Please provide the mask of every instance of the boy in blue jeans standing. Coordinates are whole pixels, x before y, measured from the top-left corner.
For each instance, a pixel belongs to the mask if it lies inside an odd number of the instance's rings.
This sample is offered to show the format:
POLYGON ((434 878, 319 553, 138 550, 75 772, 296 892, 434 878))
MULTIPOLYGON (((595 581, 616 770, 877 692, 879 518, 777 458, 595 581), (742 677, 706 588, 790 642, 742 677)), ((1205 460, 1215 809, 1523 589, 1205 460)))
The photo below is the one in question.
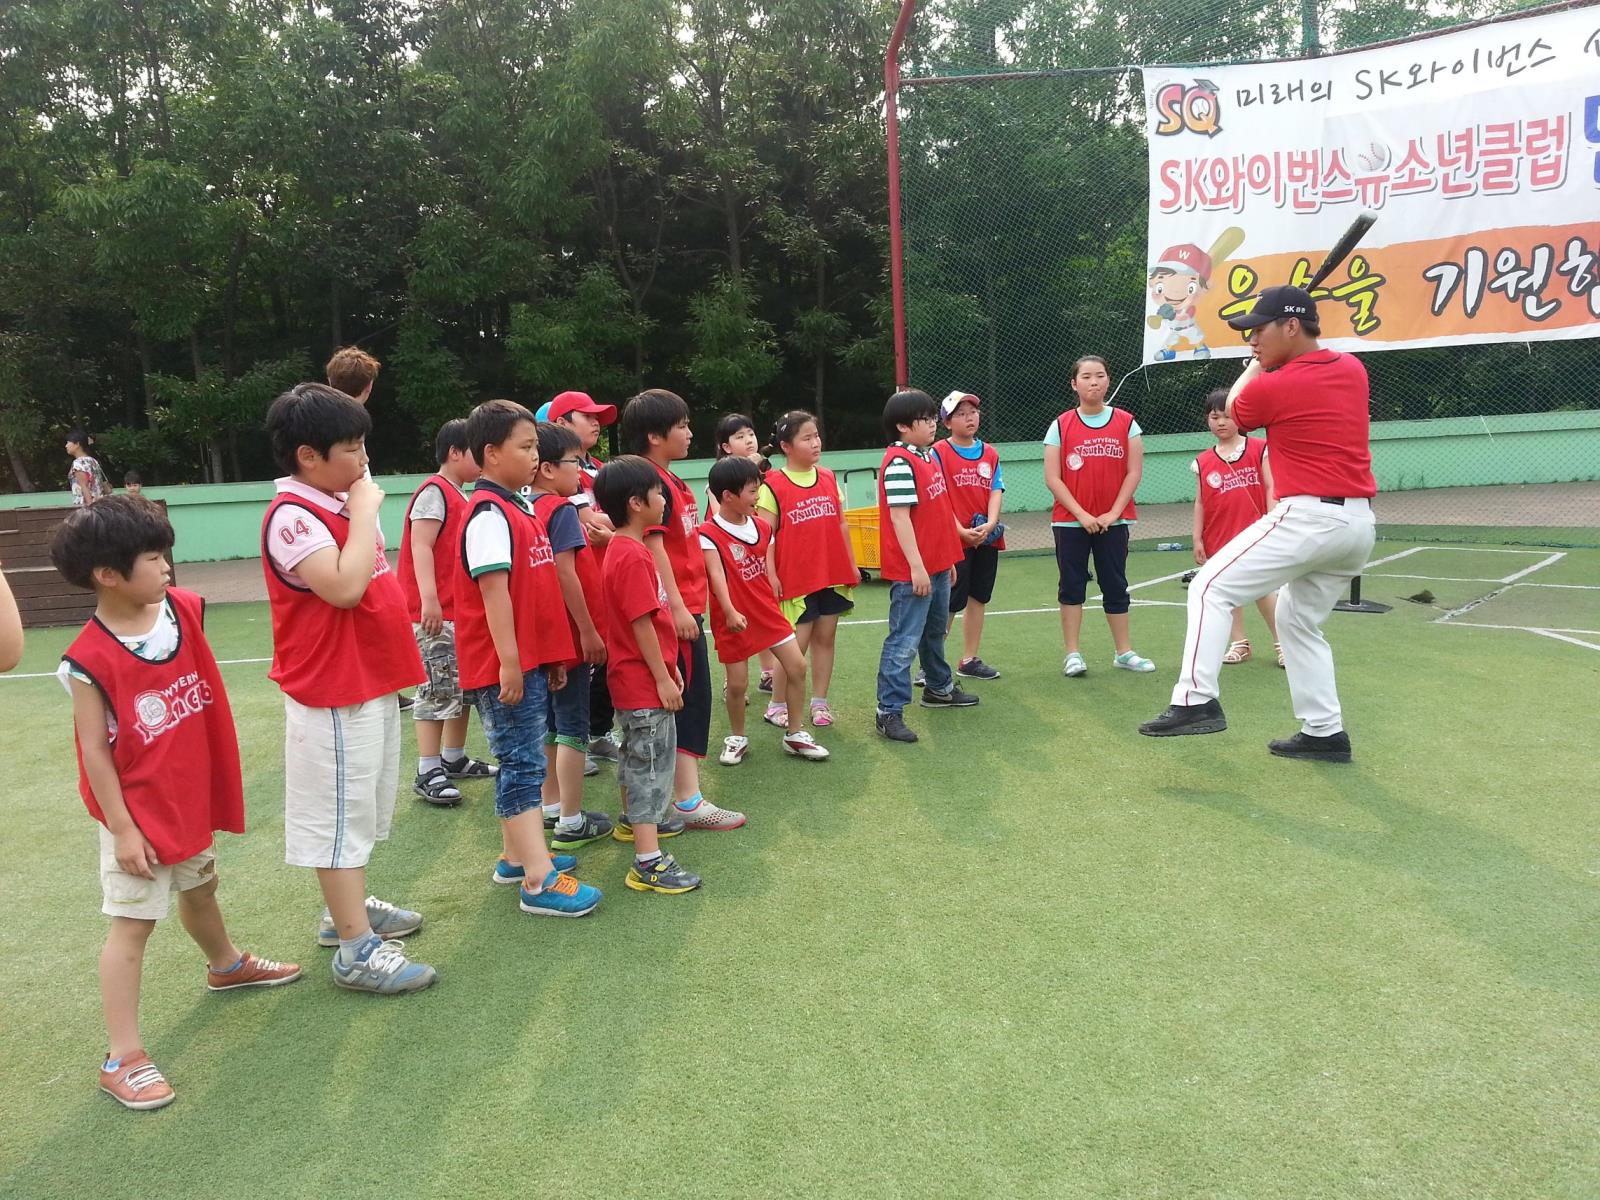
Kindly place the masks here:
POLYGON ((882 578, 891 583, 889 629, 881 655, 877 686, 876 729, 884 738, 914 744, 919 738, 903 721, 903 711, 912 698, 911 665, 919 656, 926 683, 920 704, 930 708, 971 707, 980 700, 957 686, 944 652, 954 569, 965 553, 962 529, 955 518, 946 478, 930 451, 937 430, 936 405, 928 393, 911 389, 897 392, 885 404, 883 430, 892 440, 885 453, 878 486, 882 578))

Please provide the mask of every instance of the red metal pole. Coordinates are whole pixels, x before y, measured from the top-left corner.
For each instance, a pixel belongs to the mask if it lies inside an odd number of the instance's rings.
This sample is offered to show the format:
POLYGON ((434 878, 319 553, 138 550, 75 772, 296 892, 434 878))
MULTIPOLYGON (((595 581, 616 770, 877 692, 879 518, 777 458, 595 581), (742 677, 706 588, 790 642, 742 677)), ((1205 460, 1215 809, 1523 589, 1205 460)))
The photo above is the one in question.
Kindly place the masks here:
POLYGON ((902 390, 908 386, 907 346, 900 180, 898 105, 899 79, 898 56, 919 0, 904 0, 885 57, 884 70, 891 283, 896 386, 902 390))

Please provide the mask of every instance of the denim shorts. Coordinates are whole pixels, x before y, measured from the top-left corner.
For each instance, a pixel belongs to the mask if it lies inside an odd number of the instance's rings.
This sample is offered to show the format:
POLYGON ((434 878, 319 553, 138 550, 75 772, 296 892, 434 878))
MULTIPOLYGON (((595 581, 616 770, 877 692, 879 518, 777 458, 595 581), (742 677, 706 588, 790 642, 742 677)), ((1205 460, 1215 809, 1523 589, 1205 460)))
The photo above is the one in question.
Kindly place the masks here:
POLYGON ((587 750, 591 713, 591 692, 592 666, 586 662, 568 667, 566 685, 559 691, 550 691, 546 714, 546 727, 545 740, 547 744, 561 744, 580 750, 587 750))
POLYGON ((547 680, 541 668, 524 673, 524 697, 515 705, 506 705, 499 700, 499 684, 473 689, 467 696, 478 711, 490 749, 500 765, 495 779, 495 807, 497 817, 505 821, 542 805, 542 789, 546 768, 543 746, 548 700, 547 680))
POLYGON ((624 816, 630 824, 659 824, 666 819, 672 806, 675 765, 675 716, 666 710, 658 709, 617 710, 615 717, 621 736, 617 778, 624 795, 624 816))

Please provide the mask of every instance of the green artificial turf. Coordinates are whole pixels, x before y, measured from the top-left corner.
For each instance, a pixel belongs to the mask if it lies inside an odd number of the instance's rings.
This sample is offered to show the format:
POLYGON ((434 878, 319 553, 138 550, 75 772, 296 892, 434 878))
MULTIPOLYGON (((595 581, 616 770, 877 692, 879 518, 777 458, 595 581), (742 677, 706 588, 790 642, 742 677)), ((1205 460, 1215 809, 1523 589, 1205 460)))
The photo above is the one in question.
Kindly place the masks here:
MULTIPOLYGON (((441 972, 431 991, 397 1000, 338 992, 313 938, 319 903, 311 873, 282 865, 282 702, 259 662, 224 667, 242 736, 250 831, 220 841, 223 910, 240 945, 308 967, 293 986, 238 996, 206 993, 201 959, 174 918, 152 937, 145 973, 145 1042, 178 1091, 177 1103, 152 1115, 125 1112, 92 1086, 103 1043, 94 965, 103 935, 92 823, 77 799, 67 700, 53 679, 0 680, 7 721, 6 869, 0 874, 4 1092, 0 1196, 33 1197, 259 1195, 275 1197, 729 1196, 1268 1197, 1592 1197, 1599 1193, 1600 852, 1594 839, 1600 652, 1535 633, 1437 624, 1439 615, 1496 586, 1370 577, 1367 596, 1397 605, 1388 616, 1335 615, 1328 624, 1357 762, 1344 768, 1272 759, 1264 742, 1295 729, 1285 686, 1252 611, 1257 660, 1224 671, 1225 734, 1153 741, 1133 728, 1165 706, 1182 640, 1182 607, 1137 607, 1134 645, 1160 665, 1154 676, 1115 671, 1101 616, 1086 619, 1087 678, 1062 679, 1051 562, 1006 560, 993 609, 1045 609, 991 618, 982 654, 1004 672, 974 711, 907 711, 921 745, 889 745, 871 732, 871 698, 882 624, 842 628, 829 763, 788 760, 751 708, 752 755, 740 768, 704 767, 708 795, 751 814, 747 828, 670 844, 706 887, 680 898, 624 890, 627 847, 607 841, 580 852, 580 876, 607 889, 600 912, 575 923, 531 918, 487 878, 499 845, 489 788, 473 783, 461 808, 441 811, 402 796, 393 840, 373 858, 373 889, 427 915, 409 950, 441 972), (1434 606, 1401 599, 1428 586, 1434 606)), ((209 626, 220 659, 268 653, 263 605, 216 606, 209 626)), ((1536 621, 1599 630, 1600 591, 1541 592, 1536 621)), ((1460 577, 1480 555, 1427 551, 1379 570, 1460 577)), ((1600 585, 1600 552, 1576 550, 1550 568, 1552 581, 1600 585)), ((34 633, 22 673, 52 668, 67 632, 34 633)), ((1136 581, 1184 569, 1183 555, 1135 554, 1136 581)), ((861 588, 855 620, 883 617, 887 591, 861 588)), ((589 806, 616 809, 610 768, 590 783, 589 806)), ((1174 580, 1139 589, 1137 598, 1182 603, 1174 580)))

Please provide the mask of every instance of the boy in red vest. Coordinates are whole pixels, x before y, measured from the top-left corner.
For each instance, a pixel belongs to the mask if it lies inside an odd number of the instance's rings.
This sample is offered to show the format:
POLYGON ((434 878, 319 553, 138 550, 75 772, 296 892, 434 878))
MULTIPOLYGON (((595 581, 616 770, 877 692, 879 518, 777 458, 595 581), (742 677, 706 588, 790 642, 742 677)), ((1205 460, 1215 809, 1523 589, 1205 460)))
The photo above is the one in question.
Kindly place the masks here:
POLYGON ((82 799, 99 828, 103 912, 113 920, 98 964, 109 1051, 99 1073, 99 1087, 130 1109, 155 1109, 172 1102, 175 1093, 144 1050, 139 1031, 138 1007, 144 950, 155 923, 169 915, 171 892, 177 891, 180 920, 209 963, 208 986, 212 992, 284 984, 299 978, 300 967, 242 953, 228 936, 218 905, 214 831, 243 832, 243 797, 238 747, 226 691, 203 629, 204 599, 169 585, 173 529, 159 508, 139 498, 114 496, 75 511, 54 533, 51 561, 70 584, 96 592, 96 612, 64 655, 58 676, 72 697, 82 799))
POLYGON ((787 754, 813 760, 825 760, 829 755, 804 728, 805 662, 792 625, 781 611, 767 566, 774 552, 771 525, 754 514, 762 485, 762 471, 756 461, 730 454, 712 465, 708 478, 709 493, 718 501, 718 512, 698 529, 712 599, 711 624, 718 656, 727 673, 726 705, 731 729, 719 761, 725 765, 739 765, 748 750, 745 723, 749 657, 770 649, 782 671, 786 692, 784 701, 786 730, 781 744, 787 754))
POLYGON ((264 426, 274 458, 284 471, 262 525, 262 558, 272 619, 274 650, 270 673, 285 695, 285 844, 288 864, 314 868, 326 903, 317 944, 336 948, 331 970, 338 986, 382 994, 416 991, 435 981, 434 968, 407 960, 397 939, 421 928, 423 916, 366 895, 366 865, 376 844, 389 837, 398 786, 400 730, 396 692, 425 678, 399 582, 388 564, 377 519, 384 492, 368 476, 364 440, 372 425, 366 409, 332 386, 305 382, 275 399, 264 426))
POLYGON ((951 588, 957 564, 963 556, 963 526, 956 520, 946 479, 930 452, 937 426, 936 405, 926 392, 912 389, 895 392, 884 406, 883 429, 893 440, 885 452, 878 486, 881 575, 891 583, 889 629, 881 652, 877 686, 876 728, 884 738, 913 744, 919 737, 904 723, 903 712, 912 697, 911 665, 919 657, 925 682, 921 705, 931 708, 969 707, 979 704, 979 698, 963 691, 955 682, 944 651, 951 588))
POLYGON ((465 419, 446 421, 435 438, 437 470, 420 485, 408 503, 397 570, 428 681, 417 691, 412 712, 418 747, 418 772, 412 790, 427 803, 449 807, 459 803, 462 795, 452 780, 493 777, 496 768, 466 755, 465 742, 469 713, 459 685, 455 641, 454 583, 458 573, 462 523, 469 505, 466 490, 482 473, 467 447, 465 419))
POLYGON ((520 884, 520 909, 535 916, 580 917, 592 912, 602 898, 599 889, 581 883, 569 873, 576 863, 569 855, 553 861, 545 841, 542 796, 545 769, 544 742, 550 693, 566 686, 568 666, 578 661, 567 621, 555 558, 546 527, 519 489, 532 485, 540 462, 534 415, 510 400, 490 400, 472 410, 467 423, 468 446, 482 470, 464 526, 460 572, 457 582, 457 648, 461 686, 478 712, 499 767, 495 780, 495 808, 501 822, 505 858, 496 868, 495 881, 520 884))
MULTIPOLYGON (((1266 439, 1245 438, 1226 411, 1227 389, 1215 389, 1206 397, 1206 421, 1218 444, 1202 452, 1190 465, 1197 477, 1197 493, 1194 508, 1194 560, 1200 566, 1276 505, 1266 439)), ((1231 665, 1248 661, 1253 651, 1244 633, 1243 608, 1233 608, 1231 644, 1221 662, 1231 665)), ((1277 592, 1270 591, 1256 601, 1271 634, 1279 668, 1285 663, 1278 643, 1275 618, 1277 592)))
POLYGON ((654 466, 662 483, 665 505, 661 526, 648 531, 644 539, 667 591, 669 610, 678 639, 676 663, 683 682, 683 705, 675 714, 675 816, 690 830, 730 831, 747 823, 743 813, 720 808, 703 797, 698 768, 708 751, 712 696, 709 660, 703 631, 708 592, 704 558, 698 543, 699 518, 693 491, 669 467, 688 455, 691 438, 688 407, 681 397, 663 389, 648 389, 629 400, 622 413, 620 431, 623 451, 644 458, 654 466))
POLYGON ((595 498, 616 529, 602 573, 609 676, 621 739, 617 774, 625 811, 613 837, 634 843, 634 859, 624 883, 635 891, 680 894, 699 888, 701 880, 660 848, 661 840, 684 832, 674 804, 675 714, 683 708, 683 676, 677 664, 678 640, 670 613, 668 591, 644 538, 671 516, 666 513, 665 487, 653 462, 628 454, 605 464, 595 482, 595 498))
POLYGON ((582 802, 589 741, 593 671, 605 663, 606 647, 596 619, 603 610, 601 570, 587 536, 576 498, 582 494, 584 456, 578 435, 566 426, 542 420, 537 426, 539 461, 531 497, 533 510, 549 535, 572 642, 581 660, 568 668, 566 686, 550 694, 545 731, 546 767, 543 796, 544 824, 552 833, 551 846, 559 850, 572 850, 610 835, 614 825, 604 813, 583 811, 582 802))
POLYGON ((959 676, 977 679, 998 679, 1001 673, 978 657, 987 603, 992 599, 1000 551, 1004 549, 1004 526, 999 523, 1004 488, 998 451, 976 437, 980 421, 978 396, 953 390, 940 404, 940 414, 950 436, 934 445, 934 455, 945 474, 958 524, 963 526, 964 557, 957 567, 950 602, 951 626, 957 614, 963 614, 964 653, 954 669, 959 676))

